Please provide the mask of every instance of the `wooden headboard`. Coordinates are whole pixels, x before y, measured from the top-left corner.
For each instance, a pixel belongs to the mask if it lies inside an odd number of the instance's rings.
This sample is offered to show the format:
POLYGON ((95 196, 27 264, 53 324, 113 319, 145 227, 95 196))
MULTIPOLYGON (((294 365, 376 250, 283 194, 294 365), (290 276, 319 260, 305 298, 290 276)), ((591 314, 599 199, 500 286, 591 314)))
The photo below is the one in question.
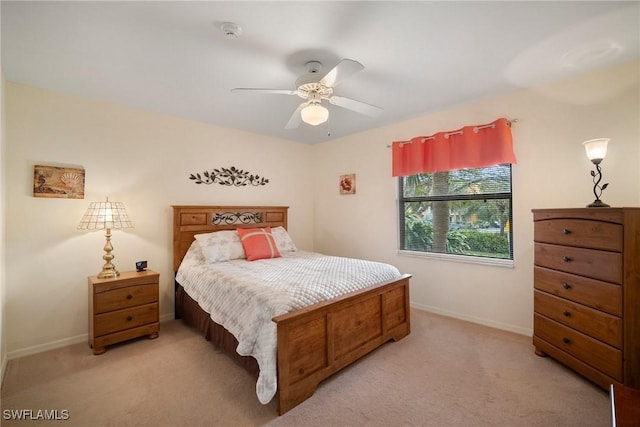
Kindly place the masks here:
POLYGON ((288 207, 280 206, 173 206, 173 268, 175 273, 194 239, 195 234, 206 233, 223 230, 233 230, 237 228, 270 227, 283 226, 286 230, 288 207))

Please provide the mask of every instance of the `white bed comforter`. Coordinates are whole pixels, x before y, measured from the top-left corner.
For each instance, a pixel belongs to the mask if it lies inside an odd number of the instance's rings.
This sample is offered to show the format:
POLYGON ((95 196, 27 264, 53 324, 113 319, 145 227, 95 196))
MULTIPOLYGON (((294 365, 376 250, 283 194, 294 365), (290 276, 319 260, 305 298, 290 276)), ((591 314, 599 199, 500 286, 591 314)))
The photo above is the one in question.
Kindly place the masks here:
POLYGON ((196 242, 187 253, 177 273, 176 279, 191 298, 195 300, 210 316, 213 321, 225 327, 239 342, 237 354, 253 356, 257 360, 260 370, 255 390, 261 403, 267 404, 277 392, 277 360, 276 355, 277 335, 276 324, 270 319, 287 312, 382 282, 400 277, 398 269, 388 264, 348 258, 336 257, 302 251, 283 253, 281 258, 276 258, 249 262, 243 259, 211 264, 206 263, 196 242))

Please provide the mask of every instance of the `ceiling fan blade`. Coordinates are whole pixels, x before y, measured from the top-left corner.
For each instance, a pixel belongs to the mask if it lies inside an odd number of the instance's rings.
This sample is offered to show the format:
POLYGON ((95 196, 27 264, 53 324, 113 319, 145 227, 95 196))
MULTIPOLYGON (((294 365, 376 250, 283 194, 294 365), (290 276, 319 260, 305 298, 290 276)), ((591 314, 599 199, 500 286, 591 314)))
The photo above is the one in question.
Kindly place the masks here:
POLYGON ((258 93, 275 94, 292 95, 296 95, 297 91, 293 90, 275 89, 253 88, 233 88, 230 92, 251 92, 258 93))
POLYGON ((321 84, 328 87, 335 87, 341 82, 345 80, 352 75, 364 69, 364 66, 360 63, 356 61, 349 59, 344 59, 339 63, 324 76, 320 81, 321 84))
POLYGON ((304 107, 308 105, 308 103, 306 102, 302 102, 294 112, 285 126, 285 129, 289 129, 288 130, 297 128, 300 124, 302 119, 301 118, 301 111, 304 107))
POLYGON ((330 103, 341 107, 347 109, 369 116, 374 117, 378 116, 383 110, 383 109, 374 105, 369 104, 359 101, 348 98, 337 96, 332 96, 329 100, 330 103))

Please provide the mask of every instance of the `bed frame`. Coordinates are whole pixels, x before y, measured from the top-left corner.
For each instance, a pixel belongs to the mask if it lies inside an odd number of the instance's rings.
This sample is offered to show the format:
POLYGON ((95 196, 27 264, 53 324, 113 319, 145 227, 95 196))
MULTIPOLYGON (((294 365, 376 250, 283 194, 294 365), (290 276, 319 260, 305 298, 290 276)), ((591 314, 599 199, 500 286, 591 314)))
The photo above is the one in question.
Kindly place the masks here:
MULTIPOLYGON (((398 279, 382 283, 275 317, 273 321, 277 324, 278 413, 283 414, 313 395, 320 382, 389 341, 402 339, 410 333, 409 275, 404 275, 398 279)), ((194 239, 195 234, 239 228, 287 226, 288 207, 256 206, 173 206, 174 215, 173 238, 173 268, 176 273, 180 263, 194 239)), ((182 317, 185 321, 206 333, 206 337, 220 346, 252 373, 257 374, 257 364, 252 357, 240 356, 235 353, 237 342, 234 337, 220 326, 212 322, 193 300, 181 290, 180 284, 176 283, 176 318, 182 317)))

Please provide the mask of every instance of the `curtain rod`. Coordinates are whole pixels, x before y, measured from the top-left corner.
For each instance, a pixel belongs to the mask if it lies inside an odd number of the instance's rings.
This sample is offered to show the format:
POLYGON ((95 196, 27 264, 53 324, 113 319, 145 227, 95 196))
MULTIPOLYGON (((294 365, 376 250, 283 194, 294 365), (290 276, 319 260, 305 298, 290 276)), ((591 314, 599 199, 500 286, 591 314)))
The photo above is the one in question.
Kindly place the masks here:
MULTIPOLYGON (((454 131, 445 133, 445 139, 452 135, 462 134, 463 133, 462 129, 457 131, 454 131)), ((474 127, 474 131, 486 128, 494 127, 493 123, 485 125, 477 126, 474 127)), ((520 120, 516 118, 516 119, 507 120, 507 125, 511 128, 512 123, 516 123, 520 120)), ((408 144, 412 144, 412 139, 407 141, 399 141, 401 145, 408 144)), ((432 135, 427 137, 422 137, 423 140, 435 139, 432 135)), ((387 148, 391 148, 393 145, 387 145, 387 148)))

